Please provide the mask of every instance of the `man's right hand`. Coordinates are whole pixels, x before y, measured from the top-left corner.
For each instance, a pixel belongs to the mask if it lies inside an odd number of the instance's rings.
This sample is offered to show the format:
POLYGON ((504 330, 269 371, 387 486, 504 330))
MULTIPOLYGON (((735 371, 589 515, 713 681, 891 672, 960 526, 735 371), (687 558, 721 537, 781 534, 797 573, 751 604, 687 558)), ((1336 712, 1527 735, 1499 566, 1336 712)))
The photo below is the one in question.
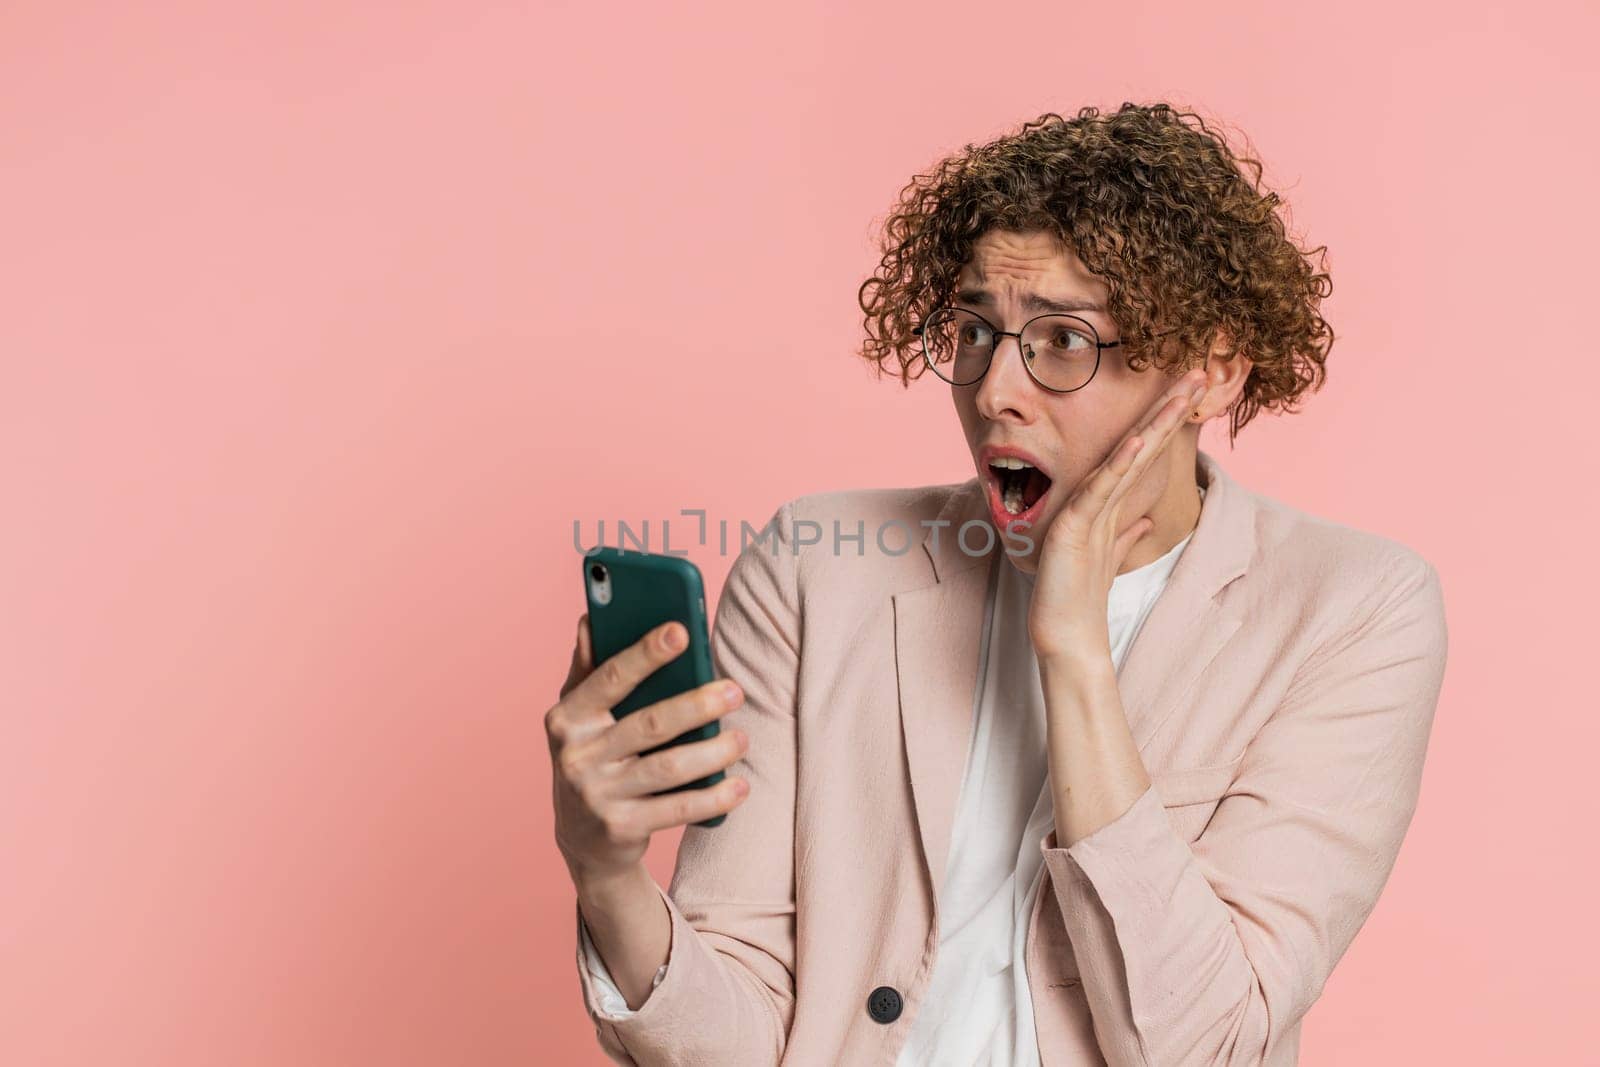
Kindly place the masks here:
POLYGON ((731 680, 716 680, 614 720, 611 710, 650 674, 685 651, 687 634, 682 624, 668 621, 595 668, 587 614, 580 617, 569 673, 555 705, 544 715, 552 760, 556 839, 576 886, 599 886, 637 871, 654 830, 705 820, 739 806, 749 790, 747 780, 730 776, 715 785, 658 796, 652 794, 726 769, 744 754, 749 739, 741 730, 730 728, 709 739, 673 746, 643 757, 638 754, 730 712, 742 702, 743 692, 731 680))

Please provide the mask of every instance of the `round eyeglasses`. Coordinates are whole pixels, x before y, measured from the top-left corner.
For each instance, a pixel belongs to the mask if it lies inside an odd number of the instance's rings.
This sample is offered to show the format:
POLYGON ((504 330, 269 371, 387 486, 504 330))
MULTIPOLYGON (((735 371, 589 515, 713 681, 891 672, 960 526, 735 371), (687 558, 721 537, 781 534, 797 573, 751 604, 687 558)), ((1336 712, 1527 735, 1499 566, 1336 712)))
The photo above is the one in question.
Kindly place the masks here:
POLYGON ((1087 385, 1097 371, 1101 350, 1121 345, 1121 341, 1101 342, 1093 324, 1077 316, 1055 313, 1036 316, 1016 332, 1002 331, 973 311, 944 306, 931 312, 913 332, 921 337, 925 362, 942 379, 956 386, 973 385, 985 376, 1001 337, 1017 337, 1028 375, 1044 389, 1058 393, 1072 392, 1087 385))

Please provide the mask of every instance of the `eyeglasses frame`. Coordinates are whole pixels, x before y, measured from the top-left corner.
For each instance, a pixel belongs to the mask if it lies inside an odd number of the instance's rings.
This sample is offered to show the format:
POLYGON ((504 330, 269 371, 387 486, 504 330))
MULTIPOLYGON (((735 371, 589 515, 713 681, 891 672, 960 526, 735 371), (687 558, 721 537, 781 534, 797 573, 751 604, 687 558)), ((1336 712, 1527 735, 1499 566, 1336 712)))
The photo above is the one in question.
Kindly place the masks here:
POLYGON ((947 305, 931 310, 911 332, 922 339, 922 347, 925 365, 942 380, 959 388, 978 384, 988 374, 1002 337, 1015 337, 1022 351, 1021 336, 1033 322, 1046 317, 1064 317, 1073 319, 1088 327, 1097 347, 1095 366, 1088 379, 1081 385, 1066 389, 1058 389, 1047 385, 1038 378, 1024 352, 1024 367, 1030 378, 1042 389, 1060 395, 1080 390, 1092 382, 1098 371, 1102 350, 1122 345, 1121 339, 1107 342, 1100 341, 1098 331, 1091 322, 1078 316, 1061 312, 1045 312, 1026 321, 1019 331, 1002 331, 977 312, 951 305, 947 305), (955 383, 937 370, 927 350, 925 328, 932 316, 947 311, 958 311, 973 316, 990 328, 995 338, 983 372, 970 383, 955 383))

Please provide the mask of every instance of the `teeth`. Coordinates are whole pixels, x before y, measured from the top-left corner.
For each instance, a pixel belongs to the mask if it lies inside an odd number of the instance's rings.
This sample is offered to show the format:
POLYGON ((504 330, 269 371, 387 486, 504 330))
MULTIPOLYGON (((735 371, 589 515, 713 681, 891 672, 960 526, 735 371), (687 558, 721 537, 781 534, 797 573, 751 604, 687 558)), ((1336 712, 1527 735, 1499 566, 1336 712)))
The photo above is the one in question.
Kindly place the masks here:
MULTIPOLYGON (((1022 488, 1022 479, 1002 480, 1001 485, 1002 504, 1010 514, 1017 515, 1024 511, 1022 488)), ((1017 457, 1003 456, 996 456, 989 461, 990 468, 1003 471, 1020 471, 1033 469, 1033 465, 1017 457)))
POLYGON ((1022 492, 1020 487, 1011 487, 1004 492, 1002 500, 1003 505, 1010 514, 1015 515, 1019 514, 1024 510, 1023 505, 1022 492))

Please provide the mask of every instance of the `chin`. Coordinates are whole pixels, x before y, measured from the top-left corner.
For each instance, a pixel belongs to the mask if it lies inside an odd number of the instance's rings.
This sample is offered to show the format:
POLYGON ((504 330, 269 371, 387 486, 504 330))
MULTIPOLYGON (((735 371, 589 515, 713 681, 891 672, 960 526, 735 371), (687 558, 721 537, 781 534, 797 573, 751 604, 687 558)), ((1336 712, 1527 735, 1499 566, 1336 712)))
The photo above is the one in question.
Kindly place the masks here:
POLYGON ((1034 553, 1024 555, 1006 554, 1007 558, 1012 566, 1022 573, 1032 576, 1037 576, 1037 547, 1034 553))
POLYGON ((1014 567, 1025 573, 1033 574, 1037 572, 1039 559, 1052 516, 1048 515, 1034 521, 1026 528, 1007 535, 1002 529, 997 529, 1000 546, 1014 567))

